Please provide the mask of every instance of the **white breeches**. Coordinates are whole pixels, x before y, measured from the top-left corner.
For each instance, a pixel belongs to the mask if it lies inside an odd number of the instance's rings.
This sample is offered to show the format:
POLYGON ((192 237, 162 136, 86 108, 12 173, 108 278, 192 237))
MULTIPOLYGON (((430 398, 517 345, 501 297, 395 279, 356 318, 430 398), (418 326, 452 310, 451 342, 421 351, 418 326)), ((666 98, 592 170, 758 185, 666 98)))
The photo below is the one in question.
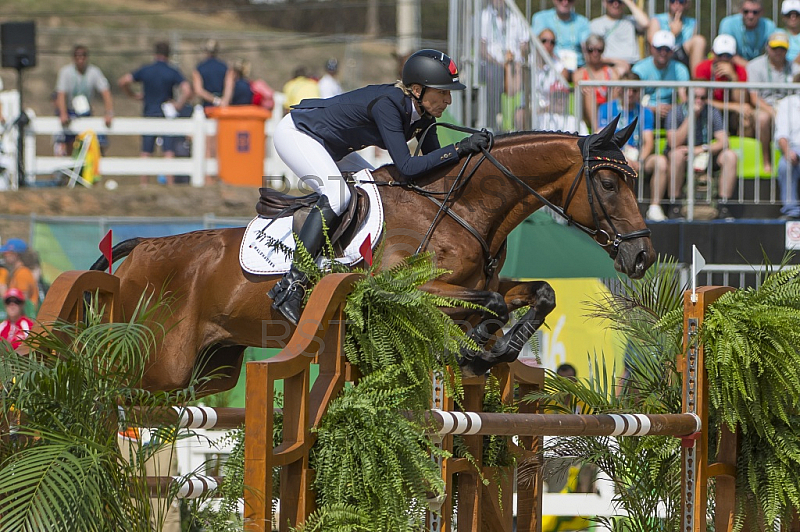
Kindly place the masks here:
POLYGON ((338 215, 342 214, 347 208, 350 198, 350 193, 340 172, 356 172, 363 169, 374 169, 371 165, 357 153, 351 153, 336 163, 320 142, 296 127, 291 114, 287 114, 279 123, 274 134, 274 144, 277 154, 290 169, 310 188, 321 195, 327 196, 332 210, 338 215))

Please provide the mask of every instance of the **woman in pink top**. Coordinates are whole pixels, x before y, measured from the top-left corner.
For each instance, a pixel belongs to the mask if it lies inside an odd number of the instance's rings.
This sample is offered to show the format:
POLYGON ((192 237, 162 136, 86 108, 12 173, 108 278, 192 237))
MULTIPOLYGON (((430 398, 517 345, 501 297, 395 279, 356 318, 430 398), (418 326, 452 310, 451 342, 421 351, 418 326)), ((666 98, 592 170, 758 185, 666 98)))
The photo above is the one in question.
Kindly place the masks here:
MULTIPOLYGON (((605 41, 603 37, 598 35, 590 35, 583 44, 585 60, 585 66, 577 69, 574 74, 574 78, 578 83, 583 80, 618 80, 617 72, 603 60, 603 53, 605 49, 605 41)), ((609 92, 607 86, 582 88, 583 102, 583 113, 584 121, 591 127, 592 131, 597 131, 597 108, 607 101, 609 92)))
POLYGON ((27 337, 33 325, 33 321, 24 315, 24 310, 25 298, 23 294, 19 289, 11 288, 5 294, 4 299, 7 317, 8 318, 0 323, 0 338, 8 341, 15 350, 27 337))

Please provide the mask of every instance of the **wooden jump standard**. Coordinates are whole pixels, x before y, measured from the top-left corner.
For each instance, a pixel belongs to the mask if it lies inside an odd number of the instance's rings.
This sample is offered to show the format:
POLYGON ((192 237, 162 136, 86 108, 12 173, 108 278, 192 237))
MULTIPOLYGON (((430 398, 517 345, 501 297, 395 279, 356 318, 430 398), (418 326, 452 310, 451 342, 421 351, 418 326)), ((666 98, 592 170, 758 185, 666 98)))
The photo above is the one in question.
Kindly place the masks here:
MULTIPOLYGON (((311 429, 318 424, 330 401, 340 392, 346 382, 352 382, 359 376, 343 354, 344 324, 343 304, 359 274, 334 274, 326 276, 313 291, 300 325, 282 352, 268 360, 247 363, 245 428, 245 526, 248 531, 270 531, 272 514, 272 468, 280 467, 280 530, 304 522, 314 507, 314 495, 309 486, 314 471, 309 469, 308 456, 315 439, 311 429), (282 380, 284 387, 283 442, 272 449, 275 384, 282 380), (309 386, 311 364, 319 365, 319 375, 313 386, 309 386)), ((541 458, 541 435, 626 435, 665 434, 683 436, 683 518, 681 532, 704 532, 707 506, 706 491, 709 478, 716 477, 716 530, 727 530, 732 523, 735 494, 736 435, 723 430, 716 463, 709 465, 707 432, 708 408, 703 352, 697 336, 707 306, 731 288, 723 287, 702 287, 694 298, 687 292, 684 302, 685 352, 678 357, 678 368, 684 374, 683 414, 661 415, 535 415, 535 405, 520 404, 520 414, 495 414, 480 412, 484 378, 464 379, 465 407, 471 412, 454 412, 452 400, 435 393, 437 410, 429 411, 428 418, 443 436, 443 448, 452 450, 452 434, 461 433, 466 446, 481 468, 482 434, 518 435, 522 446, 515 449, 521 457, 541 458)), ((449 458, 443 464, 447 498, 433 530, 449 532, 454 477, 458 477, 458 530, 509 532, 512 528, 512 475, 503 475, 501 492, 496 485, 484 486, 473 464, 462 458, 449 458), (498 493, 502 493, 502 508, 498 503, 498 493)), ((82 319, 84 293, 99 293, 109 321, 118 321, 119 313, 115 301, 119 292, 119 280, 101 271, 63 273, 52 285, 38 316, 43 323, 57 319, 74 320, 82 319)), ((501 395, 506 404, 544 386, 544 368, 528 367, 518 361, 492 369, 501 384, 501 395)), ((541 532, 541 503, 542 483, 540 474, 528 488, 518 487, 517 531, 541 532)), ((241 412, 202 409, 194 407, 172 412, 188 428, 240 426, 241 412)), ((151 479, 151 484, 167 485, 176 479, 151 479)), ((182 489, 194 494, 202 488, 196 484, 182 489)))

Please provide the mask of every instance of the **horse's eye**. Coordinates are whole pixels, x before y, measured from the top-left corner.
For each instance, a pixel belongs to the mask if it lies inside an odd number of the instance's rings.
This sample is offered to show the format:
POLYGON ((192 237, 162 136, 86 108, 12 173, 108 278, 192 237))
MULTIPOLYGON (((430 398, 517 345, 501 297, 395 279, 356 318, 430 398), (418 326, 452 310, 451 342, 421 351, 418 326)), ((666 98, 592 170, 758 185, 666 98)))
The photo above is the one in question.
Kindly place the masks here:
POLYGON ((616 181, 612 179, 601 179, 601 185, 605 190, 610 191, 615 191, 616 189, 616 181))

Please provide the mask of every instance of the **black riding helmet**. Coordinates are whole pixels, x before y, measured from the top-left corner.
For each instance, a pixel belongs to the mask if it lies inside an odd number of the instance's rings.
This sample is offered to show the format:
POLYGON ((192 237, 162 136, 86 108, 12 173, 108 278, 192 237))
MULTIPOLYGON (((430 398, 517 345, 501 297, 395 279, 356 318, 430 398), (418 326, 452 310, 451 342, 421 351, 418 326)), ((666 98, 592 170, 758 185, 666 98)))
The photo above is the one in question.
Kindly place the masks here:
POLYGON ((425 49, 417 52, 410 56, 403 67, 402 76, 402 83, 408 87, 415 83, 427 87, 446 90, 465 90, 465 85, 459 82, 458 69, 450 57, 442 52, 431 49, 425 49))

